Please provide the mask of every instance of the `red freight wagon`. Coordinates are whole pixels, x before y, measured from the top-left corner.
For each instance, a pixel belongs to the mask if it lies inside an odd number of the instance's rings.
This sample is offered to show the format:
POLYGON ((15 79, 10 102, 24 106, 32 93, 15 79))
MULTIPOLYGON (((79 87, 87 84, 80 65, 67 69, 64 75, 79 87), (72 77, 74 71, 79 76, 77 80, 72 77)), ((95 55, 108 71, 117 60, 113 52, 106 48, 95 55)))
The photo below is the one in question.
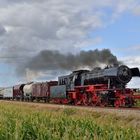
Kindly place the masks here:
POLYGON ((35 99, 35 98, 38 99, 47 99, 50 95, 50 87, 53 86, 58 85, 58 82, 56 81, 49 81, 51 82, 47 82, 37 83, 33 84, 32 89, 32 98, 35 99))
POLYGON ((13 98, 16 99, 23 99, 23 95, 24 97, 23 92, 23 88, 25 84, 19 84, 21 85, 17 85, 13 87, 13 98))
POLYGON ((42 83, 34 83, 32 86, 32 97, 40 97, 41 91, 41 89, 42 83))

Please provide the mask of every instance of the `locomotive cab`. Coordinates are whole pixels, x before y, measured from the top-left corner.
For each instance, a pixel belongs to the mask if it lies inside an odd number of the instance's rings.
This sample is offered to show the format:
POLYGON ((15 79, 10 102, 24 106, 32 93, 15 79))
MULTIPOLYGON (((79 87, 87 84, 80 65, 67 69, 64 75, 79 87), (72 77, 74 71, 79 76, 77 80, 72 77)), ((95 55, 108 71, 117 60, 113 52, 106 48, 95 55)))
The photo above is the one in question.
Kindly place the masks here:
POLYGON ((81 81, 82 76, 80 76, 84 73, 90 72, 87 70, 76 70, 78 71, 73 71, 70 75, 58 77, 58 84, 61 85, 66 85, 68 91, 73 90, 74 90, 74 87, 77 86, 81 86, 82 84, 82 79, 81 81))

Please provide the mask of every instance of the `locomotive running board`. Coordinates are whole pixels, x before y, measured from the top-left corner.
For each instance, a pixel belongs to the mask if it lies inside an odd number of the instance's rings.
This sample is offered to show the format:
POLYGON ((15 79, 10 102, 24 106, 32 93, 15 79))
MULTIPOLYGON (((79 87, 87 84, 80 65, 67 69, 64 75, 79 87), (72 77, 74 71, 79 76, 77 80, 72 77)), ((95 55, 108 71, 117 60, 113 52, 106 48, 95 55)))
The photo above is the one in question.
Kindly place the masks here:
POLYGON ((136 99, 140 99, 140 95, 133 95, 133 98, 136 99))

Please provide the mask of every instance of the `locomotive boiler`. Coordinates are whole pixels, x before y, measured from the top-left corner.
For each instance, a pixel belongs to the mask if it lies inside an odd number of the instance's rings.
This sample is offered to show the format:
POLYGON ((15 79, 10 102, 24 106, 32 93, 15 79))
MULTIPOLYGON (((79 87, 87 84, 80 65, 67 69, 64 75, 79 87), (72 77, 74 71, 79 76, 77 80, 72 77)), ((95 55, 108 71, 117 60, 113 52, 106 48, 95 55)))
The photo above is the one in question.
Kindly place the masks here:
POLYGON ((80 76, 82 77, 81 82, 82 80, 82 85, 86 85, 99 84, 108 84, 108 88, 110 89, 115 88, 125 88, 126 84, 133 78, 131 77, 140 76, 140 73, 138 68, 128 68, 127 66, 123 65, 122 65, 118 67, 112 67, 103 69, 97 68, 99 69, 95 69, 87 73, 84 73, 80 76))

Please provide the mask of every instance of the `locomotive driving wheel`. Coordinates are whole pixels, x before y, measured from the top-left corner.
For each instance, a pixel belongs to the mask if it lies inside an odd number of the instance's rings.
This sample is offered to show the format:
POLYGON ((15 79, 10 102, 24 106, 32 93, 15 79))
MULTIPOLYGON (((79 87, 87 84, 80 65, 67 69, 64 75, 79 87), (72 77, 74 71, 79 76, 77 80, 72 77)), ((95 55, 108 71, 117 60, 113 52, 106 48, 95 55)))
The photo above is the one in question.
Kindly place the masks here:
POLYGON ((118 100, 116 100, 114 104, 115 108, 119 108, 120 106, 120 101, 118 100))
POLYGON ((87 106, 88 104, 88 96, 85 92, 82 96, 82 104, 87 106))
POLYGON ((102 107, 106 107, 107 106, 107 102, 105 101, 101 101, 100 106, 102 107))
POLYGON ((126 98, 125 99, 125 106, 130 108, 131 107, 134 105, 134 102, 132 98, 128 97, 126 98))
POLYGON ((108 104, 108 100, 106 95, 102 94, 100 96, 100 106, 103 107, 107 106, 108 104))

